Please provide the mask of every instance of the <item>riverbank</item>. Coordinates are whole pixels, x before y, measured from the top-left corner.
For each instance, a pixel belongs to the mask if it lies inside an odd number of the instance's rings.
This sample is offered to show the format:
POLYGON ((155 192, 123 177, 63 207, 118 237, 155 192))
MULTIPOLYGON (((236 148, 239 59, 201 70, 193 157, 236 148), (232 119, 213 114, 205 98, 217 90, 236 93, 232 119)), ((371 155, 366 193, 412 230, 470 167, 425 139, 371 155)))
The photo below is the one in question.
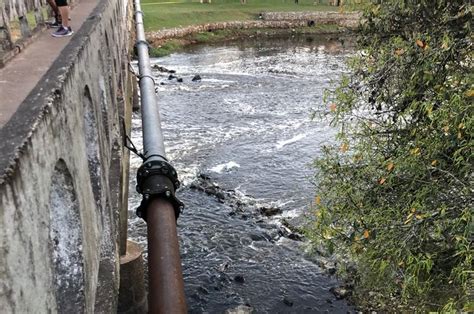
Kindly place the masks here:
POLYGON ((344 34, 345 31, 334 25, 323 25, 315 27, 279 28, 274 28, 222 29, 193 33, 185 36, 166 39, 157 39, 151 38, 151 47, 150 54, 154 57, 162 57, 181 50, 190 45, 195 44, 209 44, 229 42, 244 38, 268 38, 276 36, 296 36, 306 34, 336 35, 338 36, 344 34))
POLYGON ((219 0, 209 4, 185 1, 143 0, 144 21, 147 39, 150 44, 152 57, 161 57, 180 50, 189 44, 218 42, 256 36, 268 36, 297 33, 314 34, 339 33, 356 26, 361 16, 355 10, 360 9, 361 5, 345 5, 341 7, 331 6, 325 1, 317 3, 312 0, 300 0, 298 4, 291 0, 286 0, 279 2, 271 0, 253 0, 243 5, 238 1, 219 0))
POLYGON ((147 32, 147 38, 151 46, 151 55, 155 57, 161 57, 177 51, 190 44, 201 43, 212 43, 251 37, 262 36, 266 37, 278 35, 309 34, 333 34, 344 33, 357 27, 360 18, 360 14, 356 12, 348 13, 326 12, 263 12, 259 14, 260 20, 246 21, 237 21, 209 23, 147 32))

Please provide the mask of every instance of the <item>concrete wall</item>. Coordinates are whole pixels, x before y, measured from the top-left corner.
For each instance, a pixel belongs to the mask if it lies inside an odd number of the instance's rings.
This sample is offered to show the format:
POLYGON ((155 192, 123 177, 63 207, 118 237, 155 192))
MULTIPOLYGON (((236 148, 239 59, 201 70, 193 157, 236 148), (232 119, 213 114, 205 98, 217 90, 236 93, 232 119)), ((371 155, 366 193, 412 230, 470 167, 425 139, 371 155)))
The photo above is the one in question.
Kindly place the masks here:
POLYGON ((23 103, 13 117, 0 131, 0 236, 0 313, 45 313, 49 312, 72 313, 91 312, 115 313, 119 286, 119 256, 127 244, 120 240, 124 236, 119 227, 126 217, 128 178, 128 153, 122 146, 122 122, 129 128, 131 109, 130 96, 134 78, 129 75, 128 66, 130 51, 130 31, 132 24, 130 3, 123 0, 116 1, 102 0, 81 29, 74 36, 42 80, 23 103))

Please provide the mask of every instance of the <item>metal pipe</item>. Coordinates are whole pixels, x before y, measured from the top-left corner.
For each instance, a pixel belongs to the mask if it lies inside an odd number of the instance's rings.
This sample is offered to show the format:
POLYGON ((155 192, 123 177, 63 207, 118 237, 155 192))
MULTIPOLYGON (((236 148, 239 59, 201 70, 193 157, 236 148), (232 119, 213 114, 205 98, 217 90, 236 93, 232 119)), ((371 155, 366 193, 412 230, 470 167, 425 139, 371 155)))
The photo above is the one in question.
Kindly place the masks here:
POLYGON ((165 159, 155 155, 165 156, 164 142, 161 130, 161 123, 155 91, 155 85, 152 74, 149 57, 148 46, 145 36, 143 20, 143 14, 141 10, 140 0, 135 0, 135 5, 136 33, 137 39, 136 48, 138 56, 138 61, 140 81, 139 82, 141 95, 141 109, 142 119, 143 141, 143 145, 145 157, 150 157, 148 160, 165 159))
POLYGON ((144 183, 145 187, 137 186, 144 197, 145 214, 147 223, 148 242, 149 298, 149 313, 187 313, 186 305, 176 224, 176 209, 181 206, 173 194, 179 183, 177 179, 173 181, 176 174, 172 166, 167 164, 161 127, 159 108, 155 92, 155 84, 151 70, 147 43, 145 36, 140 0, 134 0, 137 42, 135 47, 138 57, 139 77, 143 140, 143 148, 146 164, 144 163, 139 171, 138 176, 145 176, 144 183))
POLYGON ((149 290, 154 292, 149 294, 149 313, 186 313, 187 309, 184 293, 184 285, 179 253, 178 240, 176 233, 176 221, 174 209, 167 200, 157 198, 151 201, 147 213, 148 237, 148 263, 155 266, 149 268, 149 290))

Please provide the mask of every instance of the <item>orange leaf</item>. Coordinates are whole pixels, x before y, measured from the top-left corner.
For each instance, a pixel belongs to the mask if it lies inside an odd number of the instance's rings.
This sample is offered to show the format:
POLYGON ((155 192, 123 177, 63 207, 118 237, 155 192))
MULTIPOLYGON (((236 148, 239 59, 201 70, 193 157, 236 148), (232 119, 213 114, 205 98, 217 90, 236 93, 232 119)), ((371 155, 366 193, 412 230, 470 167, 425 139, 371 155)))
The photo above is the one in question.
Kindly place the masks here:
POLYGON ((385 183, 386 180, 387 179, 382 177, 379 181, 379 184, 382 185, 385 183))
POLYGON ((365 239, 369 238, 369 234, 370 235, 368 230, 364 230, 363 236, 365 239))
POLYGON ((431 163, 432 166, 436 166, 438 162, 437 160, 433 160, 431 163))
POLYGON ((395 55, 400 56, 405 53, 404 49, 400 48, 395 50, 395 55))
POLYGON ((335 103, 331 103, 329 107, 330 111, 332 112, 336 111, 337 106, 336 105, 335 103))
POLYGON ((392 171, 394 167, 394 163, 392 162, 390 162, 387 166, 387 170, 390 171, 392 171))
POLYGON ((425 44, 421 40, 417 39, 416 41, 416 45, 420 47, 420 48, 424 48, 425 44))

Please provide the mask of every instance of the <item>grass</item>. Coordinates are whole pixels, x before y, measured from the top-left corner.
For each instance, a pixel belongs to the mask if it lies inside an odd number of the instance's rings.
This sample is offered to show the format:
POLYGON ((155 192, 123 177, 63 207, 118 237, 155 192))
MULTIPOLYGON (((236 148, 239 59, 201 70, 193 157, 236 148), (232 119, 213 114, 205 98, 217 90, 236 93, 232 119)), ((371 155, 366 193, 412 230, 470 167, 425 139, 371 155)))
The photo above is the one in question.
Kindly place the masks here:
POLYGON ((142 0, 142 9, 145 14, 144 20, 146 31, 155 31, 167 28, 179 27, 216 22, 251 20, 257 19, 259 13, 265 11, 276 11, 280 12, 289 11, 332 11, 339 10, 339 8, 326 4, 327 0, 317 0, 299 0, 299 4, 295 4, 293 0, 247 0, 247 4, 242 5, 239 0, 213 0, 211 4, 202 4, 197 0, 183 0, 179 1, 167 0, 142 0))
MULTIPOLYGON (((20 39, 21 39, 21 30, 20 23, 18 19, 14 19, 16 20, 10 21, 10 29, 11 33, 12 41, 15 42, 20 39)), ((30 31, 34 30, 36 28, 37 24, 35 17, 35 12, 33 11, 28 11, 26 15, 27 20, 30 31)), ((41 9, 41 14, 42 12, 43 17, 48 17, 48 11, 47 6, 43 6, 41 9)))
MULTIPOLYGON (((299 0, 297 5, 294 0, 247 0, 247 4, 241 4, 239 0, 212 0, 211 4, 203 4, 198 0, 141 0, 144 17, 145 32, 150 32, 170 28, 219 22, 257 20, 260 12, 318 11, 351 11, 357 8, 363 2, 369 0, 345 0, 346 5, 342 7, 335 7, 328 4, 329 0, 299 0)), ((151 56, 156 57, 164 56, 176 51, 191 43, 208 43, 232 39, 247 35, 271 34, 276 31, 248 30, 221 30, 207 33, 195 34, 179 39, 173 39, 157 43, 152 42, 151 56)), ((303 31, 310 33, 337 31, 337 26, 333 25, 314 27, 303 31)))

